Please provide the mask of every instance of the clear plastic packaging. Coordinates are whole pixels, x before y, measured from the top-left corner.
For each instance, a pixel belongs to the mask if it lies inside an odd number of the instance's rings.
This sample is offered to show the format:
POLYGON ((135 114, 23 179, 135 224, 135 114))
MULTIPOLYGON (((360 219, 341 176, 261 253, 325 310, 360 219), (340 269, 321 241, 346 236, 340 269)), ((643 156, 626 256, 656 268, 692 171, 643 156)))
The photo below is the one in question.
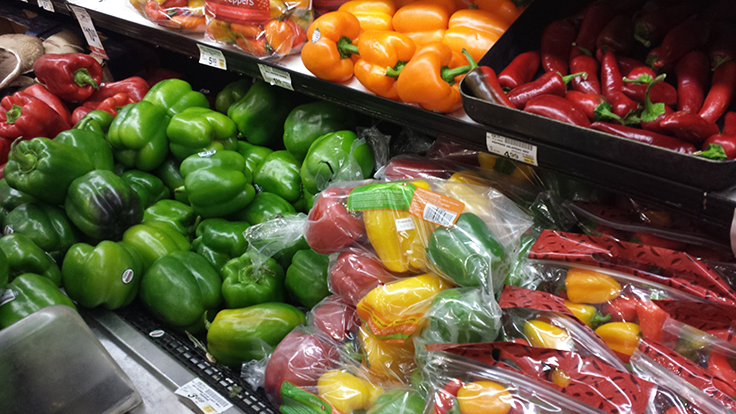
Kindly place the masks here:
POLYGON ((165 27, 200 33, 204 33, 206 28, 205 7, 205 0, 130 0, 130 2, 143 16, 157 24, 165 27))
POLYGON ((328 297, 313 307, 307 315, 307 325, 319 330, 328 335, 333 339, 340 342, 353 340, 357 338, 357 333, 360 322, 354 306, 345 303, 339 296, 334 295, 328 297))
POLYGON ((331 292, 338 296, 345 302, 354 306, 373 289, 377 287, 398 279, 398 278, 385 269, 376 255, 364 249, 358 248, 351 248, 343 252, 330 255, 330 276, 328 283, 331 292))

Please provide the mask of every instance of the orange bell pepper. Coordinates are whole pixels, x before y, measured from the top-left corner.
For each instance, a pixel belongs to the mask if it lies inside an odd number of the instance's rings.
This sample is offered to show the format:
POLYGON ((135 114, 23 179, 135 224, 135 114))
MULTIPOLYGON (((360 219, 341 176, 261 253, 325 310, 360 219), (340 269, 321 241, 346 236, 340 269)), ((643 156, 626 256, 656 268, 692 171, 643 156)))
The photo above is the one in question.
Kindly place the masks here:
POLYGON ((448 27, 442 42, 450 47, 455 52, 459 53, 462 49, 466 49, 477 62, 495 43, 510 25, 500 18, 490 13, 480 10, 474 10, 466 9, 455 12, 449 20, 448 27))
POLYGON ((257 38, 251 38, 239 37, 236 39, 236 43, 241 49, 258 57, 262 57, 270 55, 267 49, 267 43, 264 35, 257 38))
POLYGON ((400 99, 407 103, 417 103, 424 109, 442 112, 452 112, 458 110, 462 105, 460 93, 455 78, 466 73, 477 65, 466 51, 466 57, 471 61, 471 65, 452 68, 448 67, 453 59, 453 54, 449 47, 441 43, 437 42, 425 46, 417 51, 410 61, 406 64, 399 75, 396 85, 400 99))
POLYGON ((451 0, 448 2, 437 0, 419 0, 400 8, 393 16, 393 26, 395 31, 409 36, 414 42, 419 47, 435 42, 441 42, 448 27, 450 17, 454 11, 455 7, 451 0))
POLYGON ((257 23, 250 24, 246 24, 230 23, 230 31, 234 32, 235 36, 253 39, 257 38, 263 31, 263 26, 257 23))
POLYGON ((410 38, 397 32, 367 30, 360 36, 358 49, 361 58, 355 63, 354 72, 356 77, 367 89, 375 94, 389 99, 398 100, 399 96, 396 87, 396 78, 405 64, 409 61, 416 51, 416 47, 410 38))
POLYGON ((358 46, 353 44, 360 34, 360 23, 354 15, 343 11, 337 11, 322 15, 309 26, 307 33, 307 42, 301 50, 301 58, 306 68, 318 78, 336 82, 345 82, 353 76, 353 62, 350 55, 358 53, 358 46))
POLYGON ((525 7, 517 7, 512 0, 454 0, 458 9, 479 9, 493 14, 507 22, 509 25, 514 22, 525 9, 525 7))
POLYGON ((339 11, 344 11, 353 14, 359 20, 362 31, 372 30, 389 31, 393 31, 392 19, 397 8, 393 0, 351 0, 340 6, 339 11))
POLYGON ((266 42, 266 49, 270 51, 274 54, 285 56, 291 52, 293 41, 295 34, 292 25, 287 21, 271 20, 264 26, 264 30, 266 42))

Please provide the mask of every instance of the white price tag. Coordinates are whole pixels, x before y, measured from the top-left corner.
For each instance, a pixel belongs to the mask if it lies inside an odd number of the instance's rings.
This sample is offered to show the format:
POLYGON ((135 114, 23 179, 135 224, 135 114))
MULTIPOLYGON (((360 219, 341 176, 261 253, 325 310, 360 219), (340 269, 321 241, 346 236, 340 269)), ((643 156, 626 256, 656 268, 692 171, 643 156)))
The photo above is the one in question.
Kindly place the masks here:
POLYGON ((17 296, 16 292, 11 289, 6 289, 0 298, 0 306, 5 305, 5 304, 10 302, 16 298, 17 296))
POLYGON ((209 414, 219 414, 232 407, 232 404, 205 383, 199 378, 195 378, 175 391, 176 394, 185 398, 193 402, 202 413, 209 414))
POLYGON ((290 90, 294 90, 291 83, 291 78, 289 73, 283 70, 275 68, 262 64, 258 64, 261 74, 264 80, 268 83, 273 86, 278 86, 290 90))
POLYGON ((395 219, 395 224, 397 232, 406 231, 415 229, 414 223, 412 219, 413 218, 407 217, 405 218, 395 219))
POLYGON ((226 61, 222 51, 202 45, 203 44, 197 44, 200 51, 200 56, 199 63, 208 66, 214 67, 220 69, 226 70, 227 68, 226 61))
POLYGON ((46 10, 50 12, 55 12, 53 4, 50 0, 38 0, 38 5, 45 10, 46 10))
POLYGON ((537 146, 524 142, 487 132, 486 135, 486 141, 489 152, 509 158, 513 160, 522 162, 536 166, 538 166, 537 153, 537 146))
POLYGON ((93 55, 105 59, 109 59, 105 51, 91 18, 85 9, 74 5, 69 5, 76 17, 78 21, 87 42, 93 55))

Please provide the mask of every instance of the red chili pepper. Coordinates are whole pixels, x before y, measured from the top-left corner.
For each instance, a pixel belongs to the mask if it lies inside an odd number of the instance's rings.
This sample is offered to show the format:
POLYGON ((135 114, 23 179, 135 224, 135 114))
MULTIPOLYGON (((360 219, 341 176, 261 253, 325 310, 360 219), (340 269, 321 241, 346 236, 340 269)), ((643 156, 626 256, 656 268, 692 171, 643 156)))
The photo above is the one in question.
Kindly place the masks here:
POLYGON ((554 21, 546 27, 542 36, 540 47, 541 61, 542 67, 545 72, 559 73, 564 76, 568 74, 568 64, 573 42, 575 41, 577 34, 576 28, 570 23, 566 21, 554 21))
POLYGON ((618 15, 611 20, 600 33, 596 42, 596 58, 601 61, 606 51, 611 50, 618 55, 627 55, 631 53, 635 46, 634 31, 634 22, 631 17, 623 15, 618 15))
POLYGON ((622 295, 603 305, 601 312, 611 316, 610 322, 635 322, 637 317, 637 307, 638 301, 634 298, 626 295, 622 295))
POLYGON ((713 122, 708 121, 696 114, 692 114, 684 112, 676 112, 663 119, 660 123, 662 127, 673 132, 676 137, 683 140, 694 143, 699 143, 711 136, 719 133, 720 131, 717 125, 713 122))
POLYGON ((596 1, 587 7, 569 57, 569 62, 579 56, 584 55, 593 56, 599 35, 612 19, 615 15, 615 10, 610 4, 604 1, 596 1))
POLYGON ((658 341, 661 335, 662 327, 669 316, 667 312, 666 312, 649 300, 642 300, 638 302, 637 311, 637 315, 642 337, 647 340, 658 341))
POLYGON ((70 125, 66 123, 59 114, 41 100, 23 92, 16 92, 15 94, 3 97, 0 106, 0 137, 12 140, 21 137, 29 140, 36 137, 54 137, 59 133, 70 128, 70 125))
POLYGON ((527 83, 531 81, 536 73, 540 65, 540 55, 538 51, 530 51, 519 55, 499 74, 498 79, 501 86, 510 90, 527 83))
POLYGON ((525 104, 524 111, 559 121, 583 127, 589 127, 590 123, 583 109, 571 101, 559 96, 553 95, 542 95, 533 98, 525 104))
POLYGON ((644 130, 621 125, 603 122, 596 122, 591 125, 592 129, 640 142, 668 149, 685 154, 692 154, 697 150, 692 144, 684 142, 672 137, 644 130))
POLYGON ((516 108, 504 92, 494 71, 490 67, 484 66, 479 66, 469 71, 463 80, 477 98, 503 106, 516 108))
POLYGON ((709 26, 701 20, 696 18, 690 18, 677 26, 668 32, 660 46, 649 53, 646 59, 646 64, 651 67, 657 69, 667 68, 674 64, 682 57, 691 51, 701 48, 707 43, 710 33, 709 26))
MULTIPOLYGON (((648 111, 645 110, 640 117, 642 129, 664 135, 673 135, 671 131, 661 126, 661 121, 668 116, 674 113, 674 110, 662 103, 658 104, 651 104, 656 109, 648 112, 655 114, 653 118, 648 118, 645 120, 644 112, 648 111), (660 106, 654 106, 656 105, 662 105, 660 106)), ((647 108, 646 103, 645 108, 647 108)))
POLYGON ((41 83, 45 84, 49 91, 60 99, 70 102, 80 102, 89 98, 102 81, 102 67, 92 56, 79 53, 70 53, 68 54, 45 54, 38 58, 33 65, 34 73, 41 83))
POLYGON ((515 107, 519 109, 525 108, 525 106, 532 98, 543 95, 555 95, 563 98, 567 91, 567 85, 574 77, 587 77, 587 73, 577 73, 561 77, 560 73, 548 72, 541 76, 536 80, 518 87, 508 93, 508 98, 515 107))
POLYGON ((713 28, 712 39, 707 50, 707 55, 712 69, 714 70, 723 63, 727 61, 736 59, 736 28, 733 27, 733 22, 717 22, 713 28))
POLYGON ((623 78, 619 70, 616 58, 613 52, 609 51, 605 53, 602 63, 601 77, 602 89, 603 94, 611 104, 613 108, 613 112, 617 115, 623 118, 627 116, 630 112, 635 111, 638 107, 638 103, 632 100, 623 93, 623 87, 624 85, 623 78))
POLYGON ((35 84, 24 89, 23 92, 24 92, 41 100, 57 112, 68 125, 71 121, 71 116, 65 104, 57 97, 50 92, 49 92, 47 88, 40 84, 35 84))
POLYGON ((736 112, 727 112, 724 117, 724 124, 722 132, 725 135, 736 136, 736 112))
MULTIPOLYGON (((677 91, 673 86, 663 82, 659 82, 650 89, 650 98, 653 103, 663 103, 668 106, 673 106, 677 104, 677 91)), ((651 77, 649 81, 633 80, 629 80, 627 77, 624 81, 624 85, 622 90, 624 94, 633 100, 639 103, 643 103, 645 102, 648 85, 653 79, 651 77)))
POLYGON ((699 113, 701 117, 712 122, 716 122, 731 104, 736 93, 736 61, 730 61, 724 63, 717 67, 713 74, 710 91, 706 97, 702 108, 699 113))
POLYGON ((605 98, 605 97, 599 94, 587 94, 576 91, 568 91, 564 98, 578 105, 584 112, 590 121, 613 121, 622 122, 621 118, 612 112, 612 107, 605 98))
POLYGON ((665 38, 666 34, 693 14, 697 9, 698 3, 687 1, 678 3, 673 5, 671 1, 664 1, 654 7, 645 7, 642 13, 636 16, 634 38, 648 48, 659 43, 665 38))
POLYGON ((678 101, 677 109, 684 112, 696 114, 701 110, 704 101, 706 86, 709 80, 709 74, 708 61, 706 55, 699 51, 693 51, 681 58, 676 65, 678 101))
POLYGON ((720 134, 717 134, 710 137, 703 143, 702 150, 695 153, 694 155, 696 155, 715 160, 731 160, 736 158, 736 136, 732 136, 720 134))
MULTIPOLYGON (((617 61, 620 71, 623 76, 628 76, 635 69, 642 67, 649 68, 641 62, 637 60, 629 58, 623 57, 617 57, 617 61)), ((602 61, 602 57, 600 60, 602 61)))
POLYGON ((115 82, 109 82, 101 85, 100 89, 94 92, 88 99, 92 101, 98 101, 100 102, 119 93, 124 93, 134 102, 140 102, 148 91, 149 89, 148 83, 143 78, 135 76, 136 77, 131 77, 115 82))
POLYGON ((442 391, 437 393, 436 399, 434 405, 434 414, 448 414, 453 409, 458 392, 462 387, 464 383, 460 380, 456 378, 451 380, 443 387, 442 391))
POLYGON ((708 371, 714 376, 723 380, 732 387, 736 387, 736 370, 734 370, 734 366, 724 354, 719 352, 711 351, 708 360, 708 371))
POLYGON ((116 116, 118 109, 124 106, 134 102, 127 94, 123 93, 119 93, 104 100, 97 105, 95 109, 104 111, 116 116))
POLYGON ((573 79, 571 83, 573 90, 587 94, 601 94, 601 86, 598 78, 599 68, 598 61, 591 57, 584 55, 575 58, 571 61, 570 66, 572 72, 577 73, 583 72, 587 74, 587 77, 577 77, 573 79))
POLYGON ((78 107, 72 112, 71 117, 72 125, 76 125, 80 120, 90 112, 96 109, 100 102, 87 101, 82 105, 78 107))
POLYGON ((643 65, 642 66, 638 66, 632 69, 628 74, 624 75, 626 80, 634 81, 638 80, 640 81, 644 81, 648 83, 654 80, 657 76, 653 69, 643 65))

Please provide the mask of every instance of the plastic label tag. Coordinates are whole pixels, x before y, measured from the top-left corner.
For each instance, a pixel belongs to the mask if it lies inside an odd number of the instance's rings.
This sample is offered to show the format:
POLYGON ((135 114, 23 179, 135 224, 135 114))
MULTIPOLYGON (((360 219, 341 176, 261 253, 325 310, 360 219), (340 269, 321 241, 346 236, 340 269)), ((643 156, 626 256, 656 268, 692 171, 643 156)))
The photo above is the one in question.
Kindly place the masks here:
POLYGON ((289 90, 294 91, 291 80, 290 74, 286 71, 268 66, 263 64, 258 64, 261 74, 264 80, 268 83, 273 86, 278 86, 289 90))
POLYGON ((123 284, 129 284, 133 279, 134 275, 134 271, 131 269, 127 269, 122 273, 122 277, 121 277, 123 284))
POLYGON ((14 232, 13 228, 9 225, 6 225, 3 232, 5 236, 6 235, 9 235, 14 233, 14 232))
POLYGON ((199 63, 208 66, 214 67, 219 69, 226 70, 227 68, 226 61, 222 51, 202 45, 203 44, 197 44, 200 51, 199 63))
POLYGON ((332 411, 332 406, 323 399, 318 396, 300 388, 288 381, 284 381, 281 387, 280 395, 282 404, 278 409, 284 414, 330 414, 332 411))
POLYGON ((349 211, 356 211, 380 209, 387 209, 408 211, 410 206, 413 195, 417 188, 414 184, 402 182, 394 183, 374 184, 358 187, 352 190, 348 196, 347 207, 349 211))
POLYGON ((395 221, 396 231, 399 232, 411 230, 415 229, 414 223, 412 218, 408 217, 406 218, 395 219, 395 221))
POLYGON ((17 296, 16 292, 11 289, 7 289, 0 297, 0 306, 2 306, 9 302, 10 302, 16 298, 17 296))
POLYGON ((90 48, 92 55, 105 59, 109 59, 104 49, 93 23, 87 11, 83 8, 72 5, 68 5, 76 16, 85 38, 90 48))
POLYGON ((488 151, 511 159, 533 165, 538 167, 537 152, 537 146, 524 142, 487 132, 486 135, 486 140, 488 151))
POLYGON ((197 155, 202 158, 209 158, 213 156, 217 151, 215 150, 209 150, 207 151, 203 151, 198 153, 197 155))
POLYGON ((465 203, 422 188, 417 188, 409 208, 409 213, 429 222, 445 227, 452 227, 455 223, 465 207, 465 203))
POLYGON ((159 330, 150 331, 149 336, 153 338, 157 338, 162 337, 165 333, 165 331, 159 329, 159 330))
POLYGON ((311 38, 311 42, 314 43, 318 42, 321 38, 321 33, 319 29, 320 28, 318 28, 314 30, 312 35, 311 38))
POLYGON ((200 411, 206 414, 219 414, 232 407, 233 405, 199 378, 196 378, 176 390, 175 394, 183 397, 194 403, 200 411))
POLYGON ((38 5, 45 10, 46 10, 50 12, 55 12, 55 10, 53 4, 50 0, 38 0, 38 5))

